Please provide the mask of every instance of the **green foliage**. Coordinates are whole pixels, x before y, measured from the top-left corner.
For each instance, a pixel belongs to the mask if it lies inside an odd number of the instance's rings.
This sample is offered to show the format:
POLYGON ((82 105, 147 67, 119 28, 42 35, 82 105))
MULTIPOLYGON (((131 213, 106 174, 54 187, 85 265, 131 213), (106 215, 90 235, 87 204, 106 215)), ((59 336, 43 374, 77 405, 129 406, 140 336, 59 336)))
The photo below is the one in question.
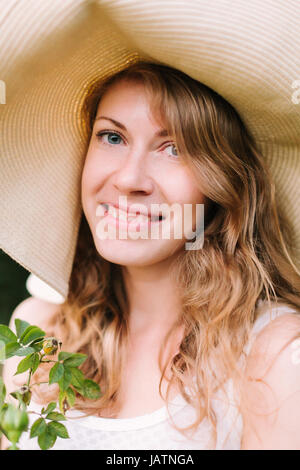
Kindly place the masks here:
POLYGON ((59 363, 56 363, 52 368, 50 371, 49 376, 49 384, 57 383, 63 376, 64 374, 64 369, 63 364, 59 363))
POLYGON ((65 426, 61 423, 56 421, 53 421, 48 424, 48 425, 56 434, 58 436, 62 438, 69 438, 69 435, 67 430, 65 426))
POLYGON ((18 364, 17 371, 14 375, 16 375, 24 372, 28 370, 29 369, 31 369, 32 375, 36 370, 39 365, 40 361, 40 359, 38 353, 33 352, 35 353, 31 353, 28 355, 18 364))
POLYGON ((101 394, 100 387, 93 380, 87 379, 79 368, 88 357, 84 354, 59 351, 58 360, 46 359, 54 355, 61 344, 55 337, 45 338, 46 333, 41 329, 22 320, 15 319, 16 335, 5 325, 0 325, 0 341, 3 345, 0 353, 7 359, 14 356, 25 356, 19 363, 15 375, 21 374, 28 371, 28 381, 18 390, 9 394, 18 401, 18 407, 6 401, 6 388, 2 378, 0 378, 0 438, 2 432, 11 443, 9 450, 17 450, 19 440, 23 432, 27 432, 29 423, 29 412, 27 408, 30 404, 32 392, 31 387, 40 385, 37 383, 31 384, 32 376, 41 364, 47 362, 53 362, 54 366, 50 370, 48 384, 58 383, 59 389, 58 403, 52 402, 42 409, 39 417, 32 425, 30 429, 30 438, 37 438, 41 450, 47 450, 54 446, 57 438, 69 439, 68 431, 61 421, 66 421, 65 412, 74 406, 77 393, 88 399, 94 400, 99 398, 101 394))
POLYGON ((22 336, 25 331, 30 325, 28 322, 18 319, 16 319, 15 322, 16 329, 17 335, 20 338, 22 336))
POLYGON ((30 296, 30 295, 26 288, 26 281, 30 273, 8 255, 0 249, 0 324, 4 324, 8 325, 11 315, 14 310, 22 301, 30 296))
POLYGON ((47 414, 51 412, 55 409, 57 405, 56 402, 53 402, 49 403, 47 407, 45 408, 47 409, 42 408, 41 412, 42 416, 43 414, 47 414))
POLYGON ((69 368, 73 367, 77 367, 81 365, 86 359, 86 355, 77 353, 75 354, 71 354, 73 355, 63 360, 65 361, 63 361, 65 368, 66 366, 69 368))
POLYGON ((0 377, 0 409, 1 409, 4 403, 6 395, 6 388, 4 383, 2 377, 0 377))
POLYGON ((20 337, 20 343, 23 343, 21 344, 26 345, 31 342, 38 339, 44 338, 45 334, 45 332, 41 330, 41 329, 35 326, 28 326, 25 330, 20 337))
POLYGON ((85 379, 84 382, 84 397, 89 398, 87 399, 95 400, 98 398, 99 398, 100 393, 100 389, 98 384, 93 381, 89 379, 85 379))
POLYGON ((44 418, 38 418, 33 424, 30 431, 30 438, 36 437, 43 433, 45 431, 46 427, 46 422, 44 418))
POLYGON ((65 421, 66 419, 66 418, 63 414, 56 412, 53 411, 48 414, 47 414, 46 418, 49 419, 53 420, 54 421, 65 421))
POLYGON ((24 409, 17 408, 11 404, 5 404, 8 406, 2 406, 1 412, 0 416, 1 430, 5 435, 13 444, 17 444, 22 433, 27 430, 28 424, 29 422, 28 415, 24 409))
POLYGON ((51 428, 49 427, 50 423, 49 422, 46 426, 44 431, 38 435, 38 443, 41 449, 43 450, 47 450, 51 448, 55 444, 57 436, 56 432, 51 428))
POLYGON ((16 342, 17 340, 17 336, 12 332, 8 326, 4 325, 0 325, 0 341, 4 342, 6 344, 12 342, 16 342))

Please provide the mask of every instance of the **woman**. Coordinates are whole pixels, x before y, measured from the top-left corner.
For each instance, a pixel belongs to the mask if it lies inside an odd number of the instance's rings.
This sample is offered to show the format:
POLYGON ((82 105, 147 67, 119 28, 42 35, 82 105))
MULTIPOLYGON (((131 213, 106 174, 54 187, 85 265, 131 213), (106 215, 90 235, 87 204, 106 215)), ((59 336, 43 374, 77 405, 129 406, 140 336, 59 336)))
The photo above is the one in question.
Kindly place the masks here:
MULTIPOLYGON (((140 61, 94 85, 84 103, 83 114, 90 129, 81 183, 83 213, 67 299, 61 306, 48 306, 42 324, 48 335, 55 336, 62 341, 64 350, 86 353, 88 358, 81 368, 86 375, 99 383, 103 395, 96 402, 77 400, 80 420, 69 421, 70 441, 58 441, 53 448, 137 449, 201 449, 300 448, 300 442, 286 407, 298 405, 294 394, 300 385, 292 341, 299 336, 300 276, 289 255, 286 244, 288 234, 282 231, 270 175, 250 133, 233 107, 214 91, 180 71, 164 65, 140 61), (174 203, 192 206, 190 223, 196 228, 195 205, 204 204, 205 210, 203 247, 187 250, 185 237, 174 239, 175 218, 166 212, 162 214, 170 223, 171 237, 165 238, 131 238, 130 233, 145 229, 145 216, 134 216, 133 209, 146 207, 153 216, 153 204, 164 204, 169 208, 174 203), (99 236, 99 221, 105 228, 122 228, 128 238, 99 236), (126 196, 132 217, 116 207, 120 196, 126 196), (174 421, 167 424, 166 406, 170 403, 174 421)), ((57 398, 57 388, 33 387, 36 402, 45 403, 57 398)), ((33 318, 32 304, 29 316, 18 308, 13 318, 33 318)), ((36 381, 45 380, 47 369, 42 374, 36 373, 36 381)), ((23 439, 20 448, 30 448, 30 442, 23 439)), ((162 221, 155 220, 146 226, 162 225, 162 221)))

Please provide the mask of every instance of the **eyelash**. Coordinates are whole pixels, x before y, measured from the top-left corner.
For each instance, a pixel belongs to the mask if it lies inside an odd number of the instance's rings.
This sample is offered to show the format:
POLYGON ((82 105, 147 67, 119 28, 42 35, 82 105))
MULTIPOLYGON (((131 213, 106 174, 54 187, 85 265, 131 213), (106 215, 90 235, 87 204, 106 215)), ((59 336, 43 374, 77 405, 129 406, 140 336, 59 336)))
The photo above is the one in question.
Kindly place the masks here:
MULTIPOLYGON (((121 133, 114 131, 115 132, 109 131, 100 131, 96 133, 96 137, 97 137, 99 141, 100 139, 103 135, 118 135, 121 139, 125 140, 121 133)), ((168 155, 173 159, 177 159, 180 157, 173 155, 168 155)), ((169 145, 173 145, 176 149, 175 145, 170 142, 165 148, 169 146, 169 145)), ((111 144, 103 142, 106 145, 114 145, 112 144, 111 144)))

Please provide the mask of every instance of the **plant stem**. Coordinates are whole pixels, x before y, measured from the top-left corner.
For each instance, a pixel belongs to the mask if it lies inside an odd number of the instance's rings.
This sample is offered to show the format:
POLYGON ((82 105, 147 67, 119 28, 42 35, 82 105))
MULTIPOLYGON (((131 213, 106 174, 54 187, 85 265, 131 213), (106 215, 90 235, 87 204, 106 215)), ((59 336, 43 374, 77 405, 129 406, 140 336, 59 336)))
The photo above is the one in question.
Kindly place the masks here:
POLYGON ((30 386, 30 382, 32 373, 32 369, 30 369, 29 376, 27 384, 28 388, 30 386))
POLYGON ((39 413, 35 411, 27 411, 28 414, 35 414, 39 416, 42 416, 41 413, 39 413))
POLYGON ((30 388, 31 387, 35 386, 33 385, 47 384, 49 383, 47 382, 36 382, 38 383, 31 384, 30 388))

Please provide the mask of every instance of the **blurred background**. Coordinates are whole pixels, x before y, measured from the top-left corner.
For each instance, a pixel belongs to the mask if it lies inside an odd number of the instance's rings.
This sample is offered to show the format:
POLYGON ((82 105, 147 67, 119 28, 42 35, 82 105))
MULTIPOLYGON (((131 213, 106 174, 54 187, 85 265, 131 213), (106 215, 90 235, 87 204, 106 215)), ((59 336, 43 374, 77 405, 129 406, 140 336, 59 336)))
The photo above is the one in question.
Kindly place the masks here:
POLYGON ((8 324, 12 313, 15 308, 21 301, 30 296, 30 294, 26 287, 26 281, 30 273, 17 263, 0 249, 0 324, 8 324))
MULTIPOLYGON (((8 325, 11 316, 16 306, 30 295, 26 287, 26 281, 30 273, 17 263, 0 249, 0 324, 4 324, 8 325)), ((3 366, 0 362, 0 374, 1 376, 3 366)))
MULTIPOLYGON (((8 325, 12 314, 14 310, 22 301, 31 296, 33 296, 54 303, 60 303, 64 300, 62 296, 40 279, 25 269, 0 249, 0 324, 4 324, 8 325)), ((0 361, 0 376, 2 371, 3 366, 0 361)))

